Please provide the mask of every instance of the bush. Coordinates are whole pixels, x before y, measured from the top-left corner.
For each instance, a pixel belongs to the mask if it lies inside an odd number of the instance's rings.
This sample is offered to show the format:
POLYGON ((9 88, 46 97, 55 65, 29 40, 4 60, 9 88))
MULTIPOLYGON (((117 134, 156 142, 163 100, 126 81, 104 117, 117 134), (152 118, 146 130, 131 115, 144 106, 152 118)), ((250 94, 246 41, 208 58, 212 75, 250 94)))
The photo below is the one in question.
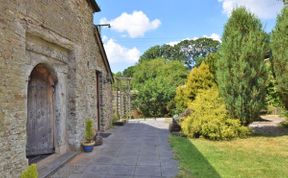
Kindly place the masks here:
POLYGON ((88 144, 89 143, 93 140, 94 134, 93 124, 93 120, 91 119, 87 119, 85 122, 85 140, 88 144))
POLYGON ((187 108, 187 104, 189 103, 188 93, 187 86, 185 83, 184 85, 178 86, 176 89, 176 94, 174 99, 176 107, 176 114, 181 113, 187 108))
POLYGON ((208 64, 202 63, 199 67, 193 68, 188 77, 187 82, 183 85, 178 87, 176 91, 175 102, 176 102, 176 106, 179 111, 183 111, 187 108, 188 104, 194 100, 196 96, 199 91, 204 89, 208 89, 214 86, 215 86, 214 78, 212 74, 210 72, 208 64))
POLYGON ((36 164, 32 164, 26 168, 21 174, 20 178, 38 178, 38 173, 36 164))
POLYGON ((184 119, 181 124, 182 130, 184 134, 190 137, 195 137, 197 138, 201 136, 208 139, 215 140, 228 140, 237 137, 245 137, 249 133, 249 129, 247 127, 241 126, 239 119, 232 119, 228 118, 226 108, 223 99, 219 97, 219 93, 217 87, 212 88, 207 90, 203 90, 199 93, 194 101, 189 104, 189 107, 192 111, 191 115, 184 119))

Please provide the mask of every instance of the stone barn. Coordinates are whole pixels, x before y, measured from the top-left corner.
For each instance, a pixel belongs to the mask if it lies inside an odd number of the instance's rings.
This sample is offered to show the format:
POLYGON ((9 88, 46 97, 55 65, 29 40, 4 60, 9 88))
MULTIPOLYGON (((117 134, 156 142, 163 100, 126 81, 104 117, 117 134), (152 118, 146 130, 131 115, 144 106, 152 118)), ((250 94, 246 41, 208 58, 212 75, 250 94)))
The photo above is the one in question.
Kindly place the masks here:
POLYGON ((67 1, 59 0, 0 0, 0 122, 0 177, 18 177, 21 171, 28 165, 29 159, 43 155, 61 154, 73 150, 79 151, 84 129, 85 119, 90 118, 95 119, 95 129, 103 131, 110 126, 112 115, 112 96, 111 85, 113 81, 113 77, 100 36, 98 29, 93 24, 93 13, 100 10, 95 0, 71 0, 67 1))

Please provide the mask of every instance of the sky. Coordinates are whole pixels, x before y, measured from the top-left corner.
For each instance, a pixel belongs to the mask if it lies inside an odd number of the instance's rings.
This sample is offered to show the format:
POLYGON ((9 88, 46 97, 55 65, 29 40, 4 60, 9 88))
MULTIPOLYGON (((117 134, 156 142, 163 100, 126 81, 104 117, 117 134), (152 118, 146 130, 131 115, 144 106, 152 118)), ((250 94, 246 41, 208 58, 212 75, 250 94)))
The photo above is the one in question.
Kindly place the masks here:
POLYGON ((196 39, 200 37, 209 37, 221 41, 221 38, 225 24, 227 21, 232 10, 237 7, 243 6, 256 15, 261 21, 263 25, 263 29, 267 32, 271 32, 276 22, 276 18, 284 6, 282 0, 177 0, 112 0, 96 0, 101 9, 101 11, 94 14, 94 24, 110 24, 111 28, 101 27, 101 35, 111 68, 113 72, 117 72, 122 71, 128 67, 136 64, 142 54, 148 49, 153 46, 158 45, 168 44, 172 45, 185 39, 196 39))

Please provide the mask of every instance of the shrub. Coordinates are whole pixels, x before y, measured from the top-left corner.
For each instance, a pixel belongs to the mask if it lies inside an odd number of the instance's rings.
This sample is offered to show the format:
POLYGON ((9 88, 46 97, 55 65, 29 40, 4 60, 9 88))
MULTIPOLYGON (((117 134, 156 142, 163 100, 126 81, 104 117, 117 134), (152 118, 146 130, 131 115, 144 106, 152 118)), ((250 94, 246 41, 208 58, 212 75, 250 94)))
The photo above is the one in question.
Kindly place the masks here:
POLYGON ((287 110, 288 108, 288 65, 287 67, 288 60, 288 52, 287 48, 288 44, 288 32, 287 34, 288 28, 288 7, 286 7, 278 17, 276 26, 272 33, 271 38, 272 60, 272 64, 274 73, 276 80, 277 91, 279 92, 280 96, 281 99, 287 110))
POLYGON ((222 41, 222 46, 220 50, 220 57, 217 61, 217 69, 216 73, 217 77, 217 82, 222 97, 223 97, 229 113, 232 118, 240 119, 242 124, 248 125, 251 122, 259 117, 260 112, 265 106, 266 85, 267 77, 267 71, 264 62, 265 56, 268 50, 267 43, 268 39, 267 34, 263 31, 261 22, 251 13, 247 12, 245 8, 238 8, 233 11, 225 27, 222 41))
POLYGON ((93 140, 94 134, 93 124, 93 120, 91 119, 87 119, 85 122, 85 141, 89 143, 93 140))
POLYGON ((215 140, 228 140, 237 137, 244 137, 249 133, 249 129, 247 127, 241 126, 239 119, 230 119, 227 114, 226 108, 223 99, 219 95, 218 89, 215 87, 212 88, 207 90, 203 90, 197 95, 195 100, 189 104, 189 107, 192 111, 190 115, 183 120, 181 124, 182 130, 184 134, 190 137, 195 137, 197 138, 201 136, 208 139, 215 140))
POLYGON ((176 106, 178 110, 183 111, 187 108, 188 104, 194 100, 196 96, 199 91, 204 89, 208 89, 214 86, 215 86, 214 78, 212 74, 210 72, 209 67, 207 64, 203 63, 198 67, 193 68, 188 77, 187 82, 183 85, 178 87, 176 91, 175 102, 176 102, 176 106))
POLYGON ((182 113, 187 107, 187 103, 189 102, 187 86, 185 83, 184 85, 178 86, 176 89, 176 94, 174 99, 176 107, 176 113, 182 113))
POLYGON ((32 164, 26 168, 21 174, 20 178, 38 178, 38 173, 36 164, 32 164))

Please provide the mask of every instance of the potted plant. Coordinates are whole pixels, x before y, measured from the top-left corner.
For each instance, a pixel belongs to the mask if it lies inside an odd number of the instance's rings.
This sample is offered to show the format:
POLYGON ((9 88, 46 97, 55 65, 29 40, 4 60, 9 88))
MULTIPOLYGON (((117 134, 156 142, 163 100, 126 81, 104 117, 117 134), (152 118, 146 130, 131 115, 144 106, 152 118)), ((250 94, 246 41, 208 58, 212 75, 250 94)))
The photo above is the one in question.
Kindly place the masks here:
POLYGON ((95 142, 93 139, 94 136, 93 121, 92 119, 87 119, 85 122, 85 139, 82 143, 82 147, 84 152, 92 152, 93 150, 93 149, 95 142))
POLYGON ((22 172, 20 176, 20 178, 38 178, 38 173, 36 164, 32 164, 30 165, 24 170, 22 172))

